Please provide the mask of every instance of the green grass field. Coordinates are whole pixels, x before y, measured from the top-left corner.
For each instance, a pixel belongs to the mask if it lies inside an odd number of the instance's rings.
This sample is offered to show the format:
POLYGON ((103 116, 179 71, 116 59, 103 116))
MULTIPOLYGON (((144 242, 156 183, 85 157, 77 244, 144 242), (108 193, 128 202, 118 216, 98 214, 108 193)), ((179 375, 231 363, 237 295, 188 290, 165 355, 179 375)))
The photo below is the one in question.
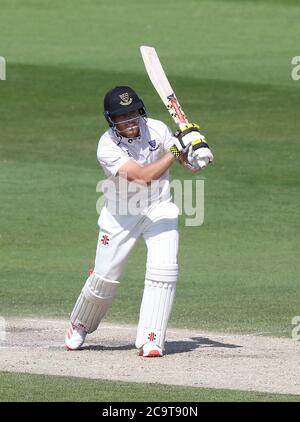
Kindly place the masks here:
POLYGON ((80 378, 19 374, 0 372, 0 402, 8 402, 12 401, 27 402, 31 401, 38 402, 74 401, 89 402, 186 402, 237 402, 241 401, 258 402, 274 402, 299 401, 299 396, 295 395, 271 394, 244 391, 224 390, 163 385, 119 382, 80 378))
MULTIPOLYGON (((7 80, 0 83, 0 275, 0 314, 68 316, 86 276, 87 269, 93 265, 97 236, 96 183, 104 177, 95 156, 98 138, 106 127, 102 112, 102 97, 114 85, 128 84, 136 89, 144 100, 150 116, 164 121, 175 128, 146 75, 138 48, 145 43, 156 47, 172 84, 190 120, 199 122, 215 155, 215 163, 202 174, 205 180, 205 223, 200 228, 185 227, 181 216, 180 277, 171 326, 246 332, 263 332, 280 336, 291 336, 291 318, 300 313, 299 269, 299 185, 300 81, 291 80, 291 58, 299 54, 300 6, 298 1, 203 1, 189 0, 183 3, 175 0, 145 2, 97 1, 0 0, 0 54, 7 60, 7 80)), ((145 247, 141 241, 131 257, 116 298, 107 317, 111 321, 137 322, 144 275, 145 247)), ((173 165, 172 178, 198 178, 173 165)))

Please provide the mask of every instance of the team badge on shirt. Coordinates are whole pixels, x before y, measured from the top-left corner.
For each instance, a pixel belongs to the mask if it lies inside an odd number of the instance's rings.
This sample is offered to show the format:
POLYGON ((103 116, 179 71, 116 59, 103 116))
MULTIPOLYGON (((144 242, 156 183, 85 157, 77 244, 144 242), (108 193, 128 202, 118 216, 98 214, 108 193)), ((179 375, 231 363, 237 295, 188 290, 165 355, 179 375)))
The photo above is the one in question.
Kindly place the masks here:
POLYGON ((149 141, 148 142, 150 147, 149 148, 150 151, 154 151, 158 149, 159 148, 159 144, 156 143, 156 140, 151 140, 149 141))

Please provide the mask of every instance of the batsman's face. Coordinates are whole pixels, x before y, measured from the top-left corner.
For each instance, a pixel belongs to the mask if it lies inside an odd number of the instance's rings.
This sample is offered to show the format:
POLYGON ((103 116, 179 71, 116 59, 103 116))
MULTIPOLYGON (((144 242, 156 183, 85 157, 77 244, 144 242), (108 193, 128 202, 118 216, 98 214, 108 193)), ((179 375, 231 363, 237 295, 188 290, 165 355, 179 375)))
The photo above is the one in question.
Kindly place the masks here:
POLYGON ((133 138, 139 136, 139 123, 140 115, 138 111, 136 111, 114 117, 114 121, 116 124, 116 128, 121 135, 128 138, 133 138))

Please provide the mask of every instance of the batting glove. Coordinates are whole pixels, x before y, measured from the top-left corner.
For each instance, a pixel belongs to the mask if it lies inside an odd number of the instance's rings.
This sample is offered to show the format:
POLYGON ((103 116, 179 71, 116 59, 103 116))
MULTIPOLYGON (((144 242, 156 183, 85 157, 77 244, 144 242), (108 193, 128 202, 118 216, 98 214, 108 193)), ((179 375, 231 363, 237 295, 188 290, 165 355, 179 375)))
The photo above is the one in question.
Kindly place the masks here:
POLYGON ((198 125, 193 123, 187 123, 189 124, 184 124, 179 127, 181 128, 177 130, 174 135, 175 137, 175 141, 174 143, 178 150, 181 151, 185 149, 187 147, 193 142, 200 141, 204 141, 204 136, 200 133, 198 125))
POLYGON ((203 141, 195 141, 189 146, 188 153, 188 161, 193 167, 201 169, 205 168, 208 164, 212 162, 214 158, 212 153, 207 143, 203 141))

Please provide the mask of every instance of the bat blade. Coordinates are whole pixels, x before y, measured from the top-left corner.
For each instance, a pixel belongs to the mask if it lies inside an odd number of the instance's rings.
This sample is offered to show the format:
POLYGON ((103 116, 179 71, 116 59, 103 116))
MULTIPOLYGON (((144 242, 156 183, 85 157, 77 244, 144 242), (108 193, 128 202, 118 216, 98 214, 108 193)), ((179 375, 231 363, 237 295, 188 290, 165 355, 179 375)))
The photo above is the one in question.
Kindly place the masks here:
POLYGON ((160 61, 155 48, 147 46, 141 46, 140 50, 144 63, 146 70, 151 81, 153 85, 172 117, 177 125, 189 123, 186 117, 174 92, 168 80, 160 61))

